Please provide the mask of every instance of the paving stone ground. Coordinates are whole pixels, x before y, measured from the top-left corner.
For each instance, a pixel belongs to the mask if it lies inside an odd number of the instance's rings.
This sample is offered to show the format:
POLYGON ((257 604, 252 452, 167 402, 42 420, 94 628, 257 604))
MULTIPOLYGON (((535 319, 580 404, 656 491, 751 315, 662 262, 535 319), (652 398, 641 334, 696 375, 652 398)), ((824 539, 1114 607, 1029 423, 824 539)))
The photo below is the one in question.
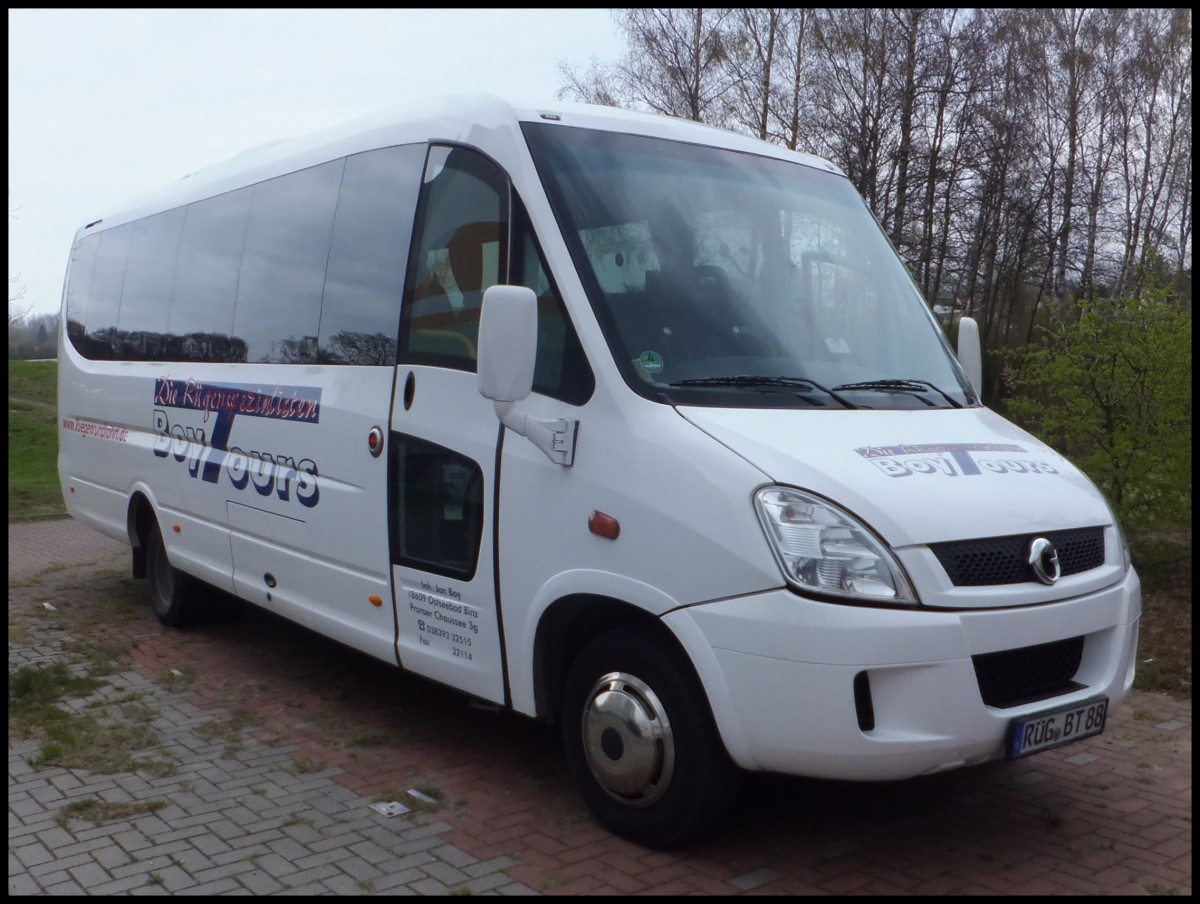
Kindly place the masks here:
POLYGON ((183 631, 162 628, 147 608, 122 546, 69 519, 9 526, 9 672, 67 662, 75 675, 104 670, 103 685, 65 703, 70 712, 116 726, 148 725, 152 740, 123 771, 41 764, 43 741, 9 735, 9 894, 872 894, 1191 894, 1191 703, 1137 691, 1112 713, 1104 735, 1013 763, 999 763, 906 782, 847 784, 752 775, 727 828, 704 842, 676 852, 649 851, 614 837, 598 826, 571 787, 554 729, 485 706, 361 655, 251 606, 230 623, 183 631), (126 817, 92 820, 82 805, 140 805, 126 817), (391 817, 371 807, 393 801, 409 811, 391 817))

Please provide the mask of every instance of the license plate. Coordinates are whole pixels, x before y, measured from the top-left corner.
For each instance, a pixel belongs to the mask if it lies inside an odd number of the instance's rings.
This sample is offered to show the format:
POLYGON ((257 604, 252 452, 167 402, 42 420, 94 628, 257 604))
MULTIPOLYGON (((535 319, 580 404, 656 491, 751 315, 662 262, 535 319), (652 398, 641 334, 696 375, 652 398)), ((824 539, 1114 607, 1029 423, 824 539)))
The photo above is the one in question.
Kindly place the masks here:
POLYGON ((1109 699, 1103 696, 1069 706, 1065 706, 1013 720, 1010 725, 1007 744, 1007 759, 1015 759, 1101 733, 1104 729, 1109 699))

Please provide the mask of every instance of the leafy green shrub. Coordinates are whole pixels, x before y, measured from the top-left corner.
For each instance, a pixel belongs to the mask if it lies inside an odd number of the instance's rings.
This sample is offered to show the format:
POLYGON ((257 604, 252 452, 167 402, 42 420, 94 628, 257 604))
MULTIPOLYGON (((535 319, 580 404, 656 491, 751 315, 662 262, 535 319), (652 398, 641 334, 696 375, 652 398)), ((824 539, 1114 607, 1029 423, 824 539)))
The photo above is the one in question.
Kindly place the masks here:
POLYGON ((1062 318, 1035 343, 1010 359, 1013 394, 1007 402, 1007 412, 1017 422, 1073 460, 1106 494, 1122 520, 1133 525, 1191 518, 1191 312, 1168 300, 1166 291, 1154 289, 1129 298, 1100 299, 1081 304, 1072 319, 1062 318))

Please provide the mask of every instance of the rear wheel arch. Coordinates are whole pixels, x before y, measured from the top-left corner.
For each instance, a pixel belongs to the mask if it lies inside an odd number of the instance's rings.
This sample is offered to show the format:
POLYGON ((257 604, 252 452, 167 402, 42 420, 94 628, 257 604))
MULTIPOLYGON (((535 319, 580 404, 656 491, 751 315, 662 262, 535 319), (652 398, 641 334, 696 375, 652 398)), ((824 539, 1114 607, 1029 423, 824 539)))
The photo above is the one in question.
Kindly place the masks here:
POLYGON ((137 490, 131 495, 128 507, 126 528, 133 551, 133 577, 146 579, 146 596, 158 620, 169 627, 191 627, 229 618, 237 614, 236 600, 174 566, 167 554, 164 531, 149 495, 144 490, 137 490))
POLYGON ((197 594, 198 583, 188 575, 180 571, 172 565, 167 554, 164 537, 158 524, 154 521, 149 528, 146 545, 147 596, 155 615, 161 623, 170 627, 187 627, 198 621, 200 610, 197 594))
POLYGON ((157 520, 152 503, 147 495, 140 491, 135 491, 131 496, 127 510, 127 532, 132 551, 132 577, 139 579, 147 577, 146 553, 151 531, 158 528, 157 520))

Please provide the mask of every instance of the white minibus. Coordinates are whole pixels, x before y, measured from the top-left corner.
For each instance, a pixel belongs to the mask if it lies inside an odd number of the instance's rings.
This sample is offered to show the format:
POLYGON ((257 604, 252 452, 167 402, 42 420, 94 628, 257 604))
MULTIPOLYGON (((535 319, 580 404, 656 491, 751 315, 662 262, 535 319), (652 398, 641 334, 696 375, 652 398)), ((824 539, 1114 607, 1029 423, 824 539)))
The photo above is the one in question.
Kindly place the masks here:
POLYGON ((1063 457, 979 403, 979 335, 964 317, 957 356, 901 261, 845 175, 828 162, 729 132, 671 118, 581 105, 522 105, 475 95, 395 109, 313 135, 257 149, 90 221, 76 233, 66 277, 59 353, 60 475, 70 515, 131 546, 133 575, 146 578, 155 614, 172 627, 206 619, 225 591, 396 666, 521 715, 556 722, 581 792, 604 826, 645 846, 675 845, 711 829, 728 809, 746 770, 849 780, 901 779, 1038 752, 1097 734, 1133 682, 1141 591, 1115 516, 1095 486, 1063 457))

